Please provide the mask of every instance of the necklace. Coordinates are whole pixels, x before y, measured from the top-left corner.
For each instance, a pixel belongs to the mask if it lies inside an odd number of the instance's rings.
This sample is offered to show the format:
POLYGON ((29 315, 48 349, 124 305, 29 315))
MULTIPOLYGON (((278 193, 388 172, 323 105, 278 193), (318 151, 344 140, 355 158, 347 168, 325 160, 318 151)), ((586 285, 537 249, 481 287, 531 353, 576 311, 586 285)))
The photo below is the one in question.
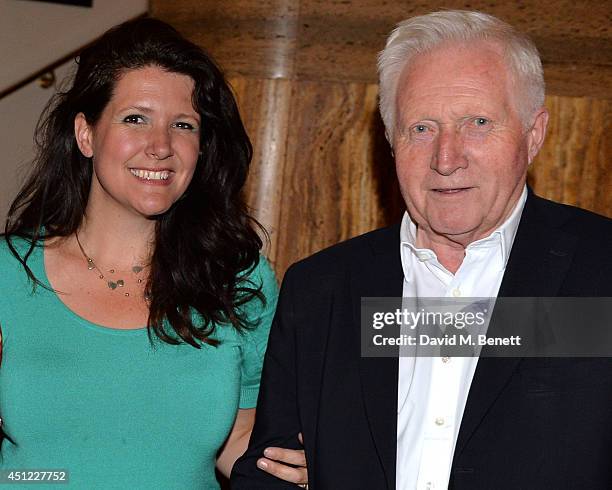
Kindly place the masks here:
MULTIPOLYGON (((77 232, 75 230, 75 237, 80 250, 87 262, 87 266, 89 270, 95 270, 98 274, 99 279, 104 280, 106 283, 108 288, 112 290, 124 289, 125 283, 124 279, 110 280, 106 278, 104 274, 96 265, 92 258, 87 255, 79 239, 77 232)), ((145 267, 138 265, 136 265, 132 267, 132 272, 137 276, 145 267)), ((143 279, 137 277, 137 283, 142 285, 143 279)), ((115 269, 111 268, 109 271, 110 275, 115 273, 115 269)), ((129 297, 131 293, 125 291, 123 296, 129 297)))

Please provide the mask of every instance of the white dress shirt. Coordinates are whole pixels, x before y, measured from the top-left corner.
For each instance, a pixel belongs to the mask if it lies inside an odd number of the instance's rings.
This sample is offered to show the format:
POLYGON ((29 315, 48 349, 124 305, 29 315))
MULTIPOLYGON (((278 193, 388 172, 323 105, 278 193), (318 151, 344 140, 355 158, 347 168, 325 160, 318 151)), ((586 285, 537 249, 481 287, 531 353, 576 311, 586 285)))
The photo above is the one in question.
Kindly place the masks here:
MULTIPOLYGON (((397 490, 440 490, 448 487, 452 461, 460 425, 468 394, 479 357, 411 357, 400 357, 399 364, 396 484, 397 490)), ((405 212, 400 229, 401 257, 404 276, 403 298, 438 297, 496 297, 499 289, 527 196, 526 186, 510 217, 488 237, 473 242, 466 248, 463 262, 454 275, 441 265, 433 250, 416 248, 416 226, 405 212)))

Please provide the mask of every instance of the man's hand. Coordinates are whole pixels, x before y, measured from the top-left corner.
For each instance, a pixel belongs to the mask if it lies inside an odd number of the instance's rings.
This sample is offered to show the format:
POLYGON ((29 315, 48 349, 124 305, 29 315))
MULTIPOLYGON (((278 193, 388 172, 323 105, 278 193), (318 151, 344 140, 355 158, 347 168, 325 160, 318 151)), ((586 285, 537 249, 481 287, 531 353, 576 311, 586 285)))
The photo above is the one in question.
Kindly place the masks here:
MULTIPOLYGON (((276 477, 299 485, 307 489, 308 477, 304 450, 297 450, 275 447, 269 447, 264 450, 264 457, 257 460, 257 466, 261 469, 276 477)), ((303 445, 303 438, 301 432, 297 437, 303 445)))

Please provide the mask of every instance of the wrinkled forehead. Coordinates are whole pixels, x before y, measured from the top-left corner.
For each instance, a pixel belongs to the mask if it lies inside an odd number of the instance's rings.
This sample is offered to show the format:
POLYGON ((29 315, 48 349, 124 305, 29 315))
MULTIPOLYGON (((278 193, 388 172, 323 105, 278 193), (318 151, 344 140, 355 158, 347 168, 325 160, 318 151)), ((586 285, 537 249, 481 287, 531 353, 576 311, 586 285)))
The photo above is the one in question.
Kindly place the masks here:
POLYGON ((503 47, 498 43, 490 41, 472 41, 468 42, 448 42, 414 56, 406 64, 399 77, 396 98, 397 107, 400 111, 407 100, 428 96, 430 100, 446 103, 446 99, 472 93, 476 96, 497 99, 502 104, 509 105, 518 113, 518 104, 516 84, 503 47))
POLYGON ((400 74, 399 80, 402 86, 406 79, 417 80, 422 76, 434 72, 441 77, 450 77, 468 73, 478 74, 495 78, 501 81, 512 78, 512 72, 503 47, 498 42, 477 40, 476 41, 446 42, 414 55, 407 61, 400 74))

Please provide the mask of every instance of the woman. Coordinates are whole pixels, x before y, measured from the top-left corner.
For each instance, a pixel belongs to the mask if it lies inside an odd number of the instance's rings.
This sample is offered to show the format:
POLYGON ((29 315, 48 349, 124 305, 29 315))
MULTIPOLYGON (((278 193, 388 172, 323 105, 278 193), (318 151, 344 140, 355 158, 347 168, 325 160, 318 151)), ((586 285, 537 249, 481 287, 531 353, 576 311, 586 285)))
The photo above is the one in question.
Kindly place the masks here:
MULTIPOLYGON (((3 360, 0 372, 0 414, 3 420, 2 468, 67 470, 70 484, 78 488, 216 488, 215 465, 225 476, 245 448, 252 428, 262 358, 277 294, 274 276, 267 262, 258 255, 261 243, 240 197, 252 152, 232 95, 220 72, 200 48, 182 38, 172 27, 153 19, 138 19, 112 29, 82 52, 72 88, 56 97, 37 131, 38 153, 32 174, 12 205, 0 249, 0 318, 3 360)), ((286 479, 303 484, 303 473, 288 470, 286 479)), ((301 454, 288 452, 290 462, 301 454)))

